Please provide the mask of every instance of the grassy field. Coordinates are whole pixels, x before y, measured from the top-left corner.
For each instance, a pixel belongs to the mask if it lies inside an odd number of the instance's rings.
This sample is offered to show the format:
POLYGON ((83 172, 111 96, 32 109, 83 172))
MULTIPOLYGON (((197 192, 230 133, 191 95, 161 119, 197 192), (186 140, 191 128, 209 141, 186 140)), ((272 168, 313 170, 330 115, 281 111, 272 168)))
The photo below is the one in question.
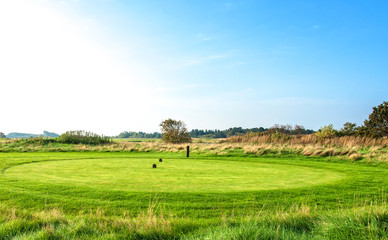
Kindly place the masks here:
MULTIPOLYGON (((138 192, 225 192, 269 190, 312 186, 324 183, 336 182, 347 176, 345 174, 312 166, 293 165, 273 160, 269 162, 228 160, 222 159, 204 159, 192 158, 188 159, 168 158, 163 162, 159 163, 157 158, 138 157, 134 154, 111 156, 104 154, 102 158, 87 158, 80 160, 44 161, 17 165, 4 171, 4 177, 14 180, 30 182, 37 184, 82 187, 83 186, 92 186, 98 190, 116 190, 138 192), (150 167, 157 162, 157 170, 150 167)), ((65 157, 67 154, 59 154, 59 157, 65 157)))
POLYGON ((286 153, 269 153, 264 155, 245 153, 243 149, 235 149, 227 147, 224 154, 214 153, 215 149, 193 152, 190 158, 186 158, 182 149, 175 152, 160 151, 136 152, 12 152, 0 153, 0 239, 194 239, 387 239, 388 217, 387 205, 388 167, 384 162, 345 161, 339 156, 325 157, 286 153), (157 164, 157 169, 152 168, 153 163, 157 164), (164 160, 159 164, 159 157, 164 160))

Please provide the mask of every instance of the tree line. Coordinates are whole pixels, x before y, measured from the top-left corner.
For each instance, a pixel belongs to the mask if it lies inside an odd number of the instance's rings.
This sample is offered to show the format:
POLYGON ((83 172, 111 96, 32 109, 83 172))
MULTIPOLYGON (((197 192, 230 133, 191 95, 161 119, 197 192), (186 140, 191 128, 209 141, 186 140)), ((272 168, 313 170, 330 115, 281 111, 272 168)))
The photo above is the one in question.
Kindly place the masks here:
MULTIPOLYGON (((300 125, 291 126, 293 125, 281 125, 277 124, 270 128, 257 127, 255 128, 249 128, 235 127, 224 130, 220 130, 216 129, 215 130, 203 129, 194 129, 190 131, 187 131, 190 137, 195 138, 226 138, 234 136, 242 136, 248 133, 256 133, 275 132, 279 132, 292 135, 303 134, 310 134, 315 132, 314 130, 306 129, 300 125)), ((114 138, 151 138, 158 139, 162 138, 163 133, 156 132, 152 133, 138 132, 128 131, 124 131, 114 138)))
POLYGON ((356 123, 346 122, 340 130, 335 130, 332 124, 323 127, 315 134, 319 137, 324 138, 338 137, 347 136, 363 136, 375 138, 384 137, 388 137, 388 102, 384 101, 383 103, 375 107, 373 107, 373 111, 360 127, 356 123))
POLYGON ((231 128, 224 130, 204 130, 194 129, 190 132, 190 136, 194 138, 206 137, 207 138, 226 138, 234 136, 241 136, 250 133, 267 133, 280 132, 286 134, 293 135, 297 135, 299 134, 304 135, 314 133, 315 131, 310 129, 306 129, 300 125, 282 125, 276 124, 270 128, 257 127, 255 128, 247 128, 237 127, 231 128))
POLYGON ((162 138, 162 134, 157 132, 151 133, 139 132, 127 131, 123 131, 125 132, 121 132, 116 138, 162 138))

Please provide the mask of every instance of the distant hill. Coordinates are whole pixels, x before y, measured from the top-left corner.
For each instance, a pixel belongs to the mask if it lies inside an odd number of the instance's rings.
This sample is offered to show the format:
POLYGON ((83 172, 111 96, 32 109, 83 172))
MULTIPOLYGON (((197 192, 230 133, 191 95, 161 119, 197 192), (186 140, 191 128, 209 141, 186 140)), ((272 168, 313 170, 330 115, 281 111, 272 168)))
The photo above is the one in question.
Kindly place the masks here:
POLYGON ((52 132, 44 131, 43 134, 44 137, 55 137, 53 138, 59 137, 59 134, 52 132))
POLYGON ((12 132, 6 135, 8 139, 9 138, 23 138, 38 137, 43 135, 36 134, 24 133, 12 132))
POLYGON ((44 131, 43 134, 37 134, 23 133, 13 132, 6 135, 7 138, 23 138, 40 137, 58 137, 59 135, 55 133, 51 132, 44 131))

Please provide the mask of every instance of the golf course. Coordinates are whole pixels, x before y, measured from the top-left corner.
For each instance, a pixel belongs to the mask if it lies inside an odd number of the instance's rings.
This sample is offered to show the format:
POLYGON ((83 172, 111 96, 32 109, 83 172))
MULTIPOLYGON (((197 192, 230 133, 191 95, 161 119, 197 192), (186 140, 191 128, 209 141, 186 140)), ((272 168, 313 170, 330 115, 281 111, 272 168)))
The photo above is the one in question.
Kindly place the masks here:
POLYGON ((184 149, 176 152, 103 152, 99 151, 71 152, 5 152, 0 154, 0 239, 191 239, 328 239, 332 238, 383 239, 387 237, 387 206, 388 166, 383 163, 366 164, 361 161, 345 161, 335 157, 310 157, 293 154, 268 154, 264 155, 246 154, 237 150, 223 150, 228 154, 194 153, 187 159, 184 149))
POLYGON ((388 0, 363 1, 335 0, 324 1, 218 0, 152 0, 142 1, 114 0, 0 0, 0 240, 388 240, 388 0))

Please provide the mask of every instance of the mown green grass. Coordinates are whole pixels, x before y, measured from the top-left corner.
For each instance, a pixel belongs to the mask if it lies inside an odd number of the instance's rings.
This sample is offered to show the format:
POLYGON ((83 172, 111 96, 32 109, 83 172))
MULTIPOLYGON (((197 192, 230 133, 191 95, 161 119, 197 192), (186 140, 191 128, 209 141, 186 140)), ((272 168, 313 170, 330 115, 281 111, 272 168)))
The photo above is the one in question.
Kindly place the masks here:
POLYGON ((74 187, 80 186, 93 188, 97 190, 118 190, 132 192, 182 192, 186 193, 200 192, 204 193, 227 192, 236 192, 305 187, 310 187, 314 185, 338 181, 347 176, 344 173, 315 167, 290 165, 274 160, 265 163, 258 161, 236 161, 224 159, 172 158, 165 159, 160 163, 157 158, 132 157, 130 153, 128 156, 110 157, 77 160, 47 161, 16 165, 3 172, 3 177, 10 180, 27 181, 27 184, 45 184, 74 187), (152 164, 157 164, 157 168, 153 168, 152 164))
POLYGON ((333 236, 350 236, 355 239, 359 238, 378 239, 387 236, 386 186, 388 186, 388 168, 384 164, 376 166, 358 163, 340 162, 327 162, 332 158, 315 158, 292 155, 284 156, 253 156, 237 154, 228 156, 194 155, 188 160, 180 153, 108 153, 87 152, 83 153, 0 153, 0 239, 18 237, 26 239, 63 238, 118 239, 122 238, 147 239, 187 238, 192 239, 250 239, 243 236, 265 236, 264 230, 271 240, 283 232, 286 239, 310 238, 314 236, 326 238, 327 231, 334 231, 333 236), (341 224, 347 232, 334 228, 341 224), (152 163, 157 163, 158 169, 152 169, 152 163), (163 157, 163 164, 157 161, 163 157))

